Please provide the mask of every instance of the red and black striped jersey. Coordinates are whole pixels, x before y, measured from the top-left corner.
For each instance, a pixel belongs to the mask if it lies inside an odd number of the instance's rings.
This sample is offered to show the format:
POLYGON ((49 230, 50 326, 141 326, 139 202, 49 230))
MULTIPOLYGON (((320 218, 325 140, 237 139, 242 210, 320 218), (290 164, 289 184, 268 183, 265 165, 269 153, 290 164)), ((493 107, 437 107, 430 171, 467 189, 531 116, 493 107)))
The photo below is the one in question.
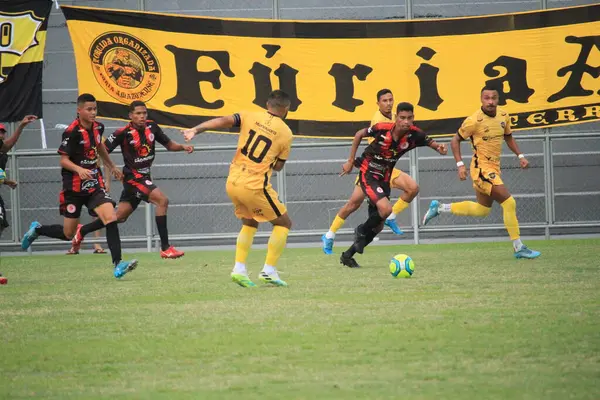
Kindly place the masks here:
POLYGON ((111 134, 106 140, 105 144, 109 152, 112 152, 116 147, 121 146, 124 162, 124 166, 123 171, 125 175, 132 175, 139 178, 143 175, 148 175, 155 157, 155 143, 158 142, 166 147, 170 139, 154 121, 147 120, 144 129, 138 129, 130 123, 111 134))
POLYGON ((396 141, 393 140, 392 131, 394 124, 393 122, 382 122, 374 125, 368 129, 367 136, 374 139, 367 147, 359 158, 355 162, 355 166, 361 169, 362 172, 369 172, 389 176, 399 158, 409 151, 417 147, 424 146, 428 146, 432 140, 421 130, 414 125, 409 128, 408 132, 396 141))
POLYGON ((87 129, 82 126, 79 119, 75 119, 63 132, 61 144, 57 152, 61 155, 69 156, 69 160, 79 167, 90 170, 94 179, 82 182, 78 174, 64 168, 61 169, 61 174, 63 178, 63 189, 76 192, 85 192, 89 193, 93 192, 98 184, 103 184, 101 171, 98 166, 98 147, 102 142, 102 136, 104 132, 104 125, 99 122, 94 122, 90 130, 87 129))

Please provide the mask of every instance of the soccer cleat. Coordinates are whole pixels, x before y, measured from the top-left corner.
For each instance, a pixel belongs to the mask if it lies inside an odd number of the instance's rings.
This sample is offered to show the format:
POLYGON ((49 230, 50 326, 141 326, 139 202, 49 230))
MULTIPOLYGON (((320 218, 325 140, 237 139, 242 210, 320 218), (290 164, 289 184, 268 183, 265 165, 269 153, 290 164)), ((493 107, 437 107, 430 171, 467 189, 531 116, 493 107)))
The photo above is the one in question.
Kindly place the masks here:
POLYGON ((386 219, 384 223, 386 225, 384 226, 388 226, 396 235, 403 235, 403 231, 399 228, 395 219, 386 219))
POLYGON ((72 240, 72 247, 69 253, 66 254, 78 254, 84 238, 81 234, 81 229, 83 225, 82 224, 78 224, 76 232, 72 240))
POLYGON ((79 251, 75 251, 73 247, 70 248, 72 249, 70 249, 64 254, 69 255, 79 255, 79 251))
POLYGON ((38 237, 39 236, 37 232, 36 233, 36 228, 38 228, 42 226, 39 222, 35 221, 30 224, 29 230, 24 234, 22 241, 21 246, 23 250, 27 250, 31 245, 38 237))
POLYGON ((541 252, 529 249, 527 246, 523 245, 519 251, 515 251, 514 256, 515 254, 515 258, 519 259, 523 258, 530 259, 534 259, 540 256, 541 252))
POLYGON ((124 275, 132 271, 137 267, 138 261, 134 259, 135 260, 127 261, 121 261, 115 266, 114 271, 114 277, 118 279, 122 278, 124 275))
POLYGON ((272 284, 276 286, 285 287, 289 286, 288 285, 285 281, 281 280, 277 274, 272 274, 270 275, 262 271, 259 275, 259 279, 264 283, 272 284))
POLYGON ((326 237, 326 234, 323 234, 321 240, 322 238, 322 244, 323 244, 322 248, 324 253, 330 256, 333 252, 333 248, 334 240, 332 237, 331 239, 326 237))
POLYGON ((250 280, 250 279, 247 275, 243 274, 235 273, 232 272, 231 275, 232 281, 243 287, 256 287, 256 284, 250 280))
POLYGON ((426 213, 423 218, 423 225, 425 225, 432 219, 438 216, 439 214, 439 209, 438 211, 439 205, 439 201, 435 200, 434 200, 430 203, 428 211, 426 213))
POLYGON ((161 251, 160 254, 161 258, 166 259, 176 259, 182 257, 185 253, 174 248, 174 246, 170 246, 167 250, 161 251))
POLYGON ((360 266, 353 257, 348 256, 344 253, 343 252, 340 258, 340 263, 350 268, 360 268, 360 266))
POLYGON ((362 254, 367 244, 367 238, 365 234, 361 232, 362 228, 362 224, 355 229, 355 237, 354 246, 356 250, 357 253, 362 254))

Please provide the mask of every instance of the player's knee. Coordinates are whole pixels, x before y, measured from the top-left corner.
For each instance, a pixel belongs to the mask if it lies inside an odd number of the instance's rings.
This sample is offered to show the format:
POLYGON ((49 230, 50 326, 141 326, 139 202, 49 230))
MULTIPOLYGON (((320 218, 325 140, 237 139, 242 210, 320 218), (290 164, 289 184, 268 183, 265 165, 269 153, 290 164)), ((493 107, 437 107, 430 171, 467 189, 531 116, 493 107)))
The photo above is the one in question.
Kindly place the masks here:
POLYGON ((119 221, 115 213, 111 213, 103 217, 103 222, 105 226, 111 223, 119 221))
POLYGON ((411 202, 418 194, 420 189, 418 184, 414 184, 416 185, 412 185, 407 188, 406 193, 409 197, 411 202))
POLYGON ((167 196, 163 196, 159 198, 157 205, 160 207, 167 208, 169 204, 169 199, 167 196))
POLYGON ((117 222, 119 223, 123 223, 127 221, 128 217, 129 216, 118 216, 116 219, 117 222))
POLYGON ((292 225, 292 222, 290 218, 289 217, 285 219, 282 226, 283 226, 288 229, 291 229, 292 225))

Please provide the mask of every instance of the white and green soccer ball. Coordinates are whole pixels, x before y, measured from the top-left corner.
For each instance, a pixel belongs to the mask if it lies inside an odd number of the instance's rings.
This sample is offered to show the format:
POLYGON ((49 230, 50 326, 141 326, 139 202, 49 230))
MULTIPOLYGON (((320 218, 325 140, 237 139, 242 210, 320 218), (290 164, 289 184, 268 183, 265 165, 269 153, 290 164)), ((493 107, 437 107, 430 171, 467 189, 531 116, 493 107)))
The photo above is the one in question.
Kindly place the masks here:
POLYGON ((6 178, 6 174, 4 170, 0 168, 0 184, 3 184, 6 178))
POLYGON ((408 255, 404 254, 397 254, 390 260, 389 267, 391 275, 395 278, 410 278, 413 274, 415 266, 414 261, 408 255))

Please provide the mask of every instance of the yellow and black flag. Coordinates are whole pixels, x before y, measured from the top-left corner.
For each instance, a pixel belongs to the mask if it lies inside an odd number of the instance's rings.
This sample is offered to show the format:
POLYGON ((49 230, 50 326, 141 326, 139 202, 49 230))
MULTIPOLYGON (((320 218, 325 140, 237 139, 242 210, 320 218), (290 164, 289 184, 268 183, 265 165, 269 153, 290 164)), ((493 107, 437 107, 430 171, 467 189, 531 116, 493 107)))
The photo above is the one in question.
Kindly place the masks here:
POLYGON ((52 0, 13 0, 0 2, 0 121, 18 121, 28 114, 32 114, 42 118, 42 83, 43 61, 48 18, 52 5, 52 0))
POLYGON ((598 68, 600 61, 600 5, 501 15, 437 20, 335 21, 299 21, 209 18, 67 6, 62 7, 74 47, 80 91, 93 93, 97 97, 100 116, 128 119, 128 104, 134 100, 146 101, 154 120, 164 125, 191 126, 212 117, 264 108, 271 89, 283 89, 293 98, 286 122, 298 136, 352 137, 358 129, 367 126, 376 105, 376 92, 383 88, 391 88, 397 101, 409 101, 415 104, 416 124, 430 134, 455 133, 462 121, 480 107, 480 90, 486 84, 499 88, 501 106, 510 113, 512 128, 516 130, 600 121, 600 82, 598 68))

